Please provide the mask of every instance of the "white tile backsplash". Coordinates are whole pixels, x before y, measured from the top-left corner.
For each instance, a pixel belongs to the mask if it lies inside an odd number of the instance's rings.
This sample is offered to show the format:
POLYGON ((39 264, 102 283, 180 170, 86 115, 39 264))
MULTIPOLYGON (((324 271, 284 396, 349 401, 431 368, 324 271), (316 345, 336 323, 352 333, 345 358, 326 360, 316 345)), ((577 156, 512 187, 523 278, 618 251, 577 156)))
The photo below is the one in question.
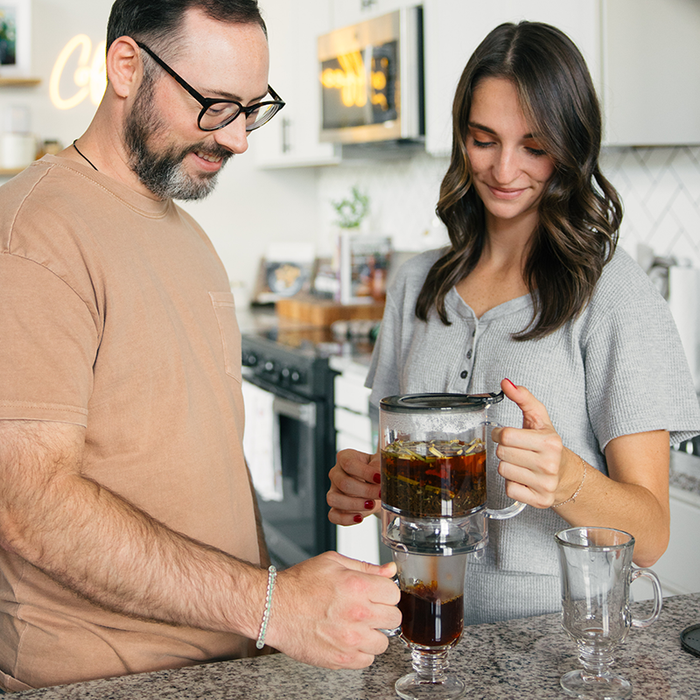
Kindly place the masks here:
MULTIPOLYGON (((614 148, 604 150, 601 162, 604 173, 618 190, 622 198, 625 212, 621 232, 621 245, 635 257, 638 242, 650 245, 658 255, 688 259, 694 267, 700 267, 700 147, 614 148)), ((434 215, 441 180, 449 161, 419 153, 402 159, 351 161, 336 167, 321 169, 318 189, 322 212, 320 250, 331 250, 334 229, 331 201, 348 195, 351 187, 358 186, 369 194, 371 201, 368 229, 373 232, 392 235, 396 249, 420 250, 444 244, 447 240, 444 228, 434 215)))

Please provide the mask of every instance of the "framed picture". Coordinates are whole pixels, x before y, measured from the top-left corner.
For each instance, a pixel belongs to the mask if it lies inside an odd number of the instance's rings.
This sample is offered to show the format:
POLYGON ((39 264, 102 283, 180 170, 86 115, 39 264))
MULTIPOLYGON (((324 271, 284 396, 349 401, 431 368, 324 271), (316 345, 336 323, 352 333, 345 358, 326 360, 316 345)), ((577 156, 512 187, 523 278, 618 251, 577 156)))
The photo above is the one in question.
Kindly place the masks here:
POLYGON ((28 76, 30 72, 31 56, 31 0, 0 0, 0 77, 15 77, 28 76))
POLYGON ((386 291, 386 279, 392 251, 392 242, 390 237, 342 232, 339 237, 339 265, 338 276, 340 284, 339 302, 343 304, 359 304, 383 301, 386 291))
POLYGON ((314 260, 314 249, 313 245, 297 242, 288 243, 273 243, 267 247, 265 255, 261 260, 257 280, 253 294, 252 303, 258 305, 272 304, 280 299, 293 296, 301 291, 308 291, 311 285, 314 260))

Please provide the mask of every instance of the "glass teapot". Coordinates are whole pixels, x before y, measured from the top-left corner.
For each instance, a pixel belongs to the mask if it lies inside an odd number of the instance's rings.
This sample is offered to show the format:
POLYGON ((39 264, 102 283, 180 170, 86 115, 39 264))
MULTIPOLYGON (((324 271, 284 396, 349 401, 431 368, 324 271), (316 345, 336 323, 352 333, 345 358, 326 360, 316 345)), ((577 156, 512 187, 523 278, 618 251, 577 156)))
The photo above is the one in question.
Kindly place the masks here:
POLYGON ((397 395, 382 399, 380 403, 380 436, 382 519, 382 540, 390 547, 398 546, 410 552, 428 554, 448 554, 479 551, 488 544, 487 519, 508 519, 520 513, 526 505, 515 501, 508 507, 499 510, 487 508, 487 449, 491 443, 490 430, 499 425, 487 420, 487 407, 504 399, 503 392, 471 395, 437 393, 397 395))

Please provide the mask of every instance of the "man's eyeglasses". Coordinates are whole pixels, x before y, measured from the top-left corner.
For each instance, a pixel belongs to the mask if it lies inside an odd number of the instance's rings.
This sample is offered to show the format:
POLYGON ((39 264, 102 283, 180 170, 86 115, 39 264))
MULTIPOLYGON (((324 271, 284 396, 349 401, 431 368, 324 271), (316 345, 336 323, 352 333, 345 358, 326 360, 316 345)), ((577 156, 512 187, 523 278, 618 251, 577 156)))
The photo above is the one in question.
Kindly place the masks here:
POLYGON ((267 123, 276 113, 284 107, 285 103, 273 89, 268 84, 268 93, 273 99, 246 106, 235 100, 224 100, 204 97, 189 84, 143 43, 136 41, 137 45, 143 50, 171 76, 193 97, 202 105, 197 121, 199 129, 209 132, 223 128, 235 120, 241 113, 245 114, 246 124, 246 131, 252 131, 267 123))

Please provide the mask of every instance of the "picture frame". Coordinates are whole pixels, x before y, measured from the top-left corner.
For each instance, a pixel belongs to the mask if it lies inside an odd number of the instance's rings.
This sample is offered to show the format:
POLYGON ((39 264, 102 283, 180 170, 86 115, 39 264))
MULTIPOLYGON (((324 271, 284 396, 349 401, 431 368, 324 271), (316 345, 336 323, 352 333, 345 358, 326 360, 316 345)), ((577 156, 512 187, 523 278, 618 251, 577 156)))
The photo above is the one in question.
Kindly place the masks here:
POLYGON ((31 0, 0 0, 0 78, 11 77, 28 77, 31 70, 31 0))
POLYGON ((339 300, 341 304, 369 304, 384 300, 386 292, 386 280, 392 252, 392 239, 388 236, 376 236, 356 233, 352 231, 343 231, 338 238, 338 258, 339 300))
POLYGON ((315 256, 313 245, 298 242, 270 243, 260 262, 257 279, 253 290, 252 305, 264 305, 273 304, 278 300, 294 296, 300 292, 309 290, 312 281, 315 256))

